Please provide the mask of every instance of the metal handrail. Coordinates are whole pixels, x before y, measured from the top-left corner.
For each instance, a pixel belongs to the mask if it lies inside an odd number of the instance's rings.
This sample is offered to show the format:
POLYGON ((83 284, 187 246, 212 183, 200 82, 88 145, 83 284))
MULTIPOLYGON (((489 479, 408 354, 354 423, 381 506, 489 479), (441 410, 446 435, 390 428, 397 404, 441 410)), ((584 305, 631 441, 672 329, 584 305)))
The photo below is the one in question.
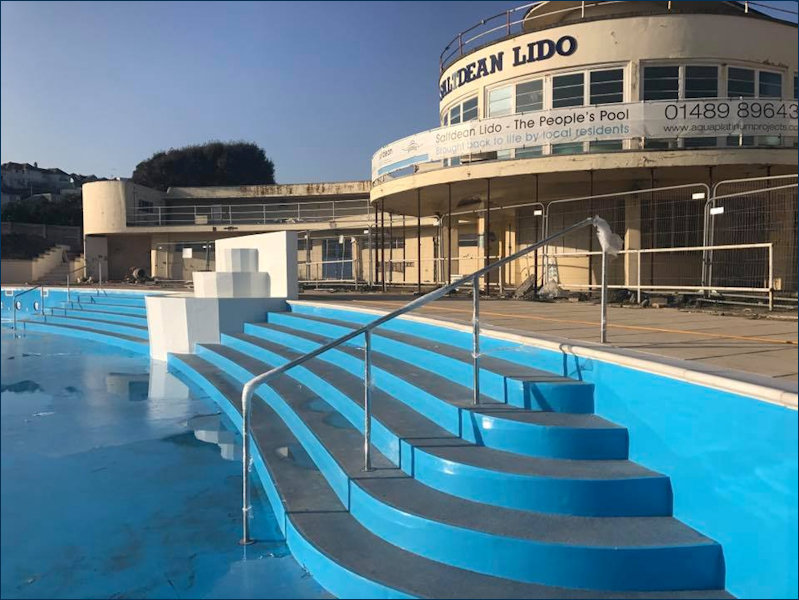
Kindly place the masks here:
POLYGON ((85 271, 86 267, 85 258, 83 265, 72 270, 67 272, 66 275, 67 298, 67 302, 71 302, 71 292, 70 288, 71 282, 71 274, 80 271, 85 271))
POLYGON ((13 313, 13 330, 16 331, 17 327, 17 299, 22 296, 30 292, 40 288, 42 289, 41 297, 41 301, 40 310, 43 317, 44 315, 44 284, 37 284, 37 285, 18 293, 14 295, 12 299, 13 313))
MULTIPOLYGON (((364 355, 364 471, 371 470, 370 442, 371 434, 371 332, 382 324, 442 297, 471 281, 473 293, 473 315, 472 319, 473 339, 473 404, 478 405, 480 396, 479 375, 480 346, 479 341, 479 278, 573 231, 598 222, 598 217, 588 217, 552 235, 459 279, 452 283, 425 294, 409 303, 299 357, 252 378, 243 387, 241 398, 242 421, 243 517, 243 533, 240 544, 250 544, 248 515, 249 511, 249 434, 250 402, 257 386, 301 364, 362 334, 365 338, 364 355)), ((604 308, 607 287, 603 287, 603 308, 602 317, 603 329, 606 322, 604 308)), ((604 342, 604 328, 600 336, 604 342)))

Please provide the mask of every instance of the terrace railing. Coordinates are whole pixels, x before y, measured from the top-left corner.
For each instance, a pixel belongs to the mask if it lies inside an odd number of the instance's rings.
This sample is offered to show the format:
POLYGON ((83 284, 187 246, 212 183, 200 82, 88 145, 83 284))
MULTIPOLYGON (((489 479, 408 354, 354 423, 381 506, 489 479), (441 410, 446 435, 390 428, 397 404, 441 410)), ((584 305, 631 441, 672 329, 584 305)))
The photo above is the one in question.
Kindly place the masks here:
POLYGON ((367 220, 371 212, 369 199, 320 201, 287 203, 266 203, 250 204, 238 203, 216 204, 172 205, 145 207, 138 207, 129 212, 127 220, 129 226, 217 225, 276 224, 286 224, 337 221, 362 217, 367 220))

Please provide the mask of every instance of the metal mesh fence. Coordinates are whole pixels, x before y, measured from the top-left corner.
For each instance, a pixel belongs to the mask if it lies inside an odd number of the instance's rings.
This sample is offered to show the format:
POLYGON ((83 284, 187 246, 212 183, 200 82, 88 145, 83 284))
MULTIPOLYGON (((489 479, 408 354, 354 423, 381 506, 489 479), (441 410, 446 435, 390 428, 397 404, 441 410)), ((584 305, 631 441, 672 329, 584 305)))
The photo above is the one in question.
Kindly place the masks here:
MULTIPOLYGON (((797 175, 788 175, 752 179, 724 181, 714 185, 713 195, 706 208, 708 228, 707 241, 712 246, 768 243, 773 245, 773 288, 778 295, 796 296, 797 290, 797 175)), ((754 281, 762 281, 763 249, 754 248, 735 253, 711 251, 708 256, 707 282, 708 286, 731 287, 749 286, 754 281)))

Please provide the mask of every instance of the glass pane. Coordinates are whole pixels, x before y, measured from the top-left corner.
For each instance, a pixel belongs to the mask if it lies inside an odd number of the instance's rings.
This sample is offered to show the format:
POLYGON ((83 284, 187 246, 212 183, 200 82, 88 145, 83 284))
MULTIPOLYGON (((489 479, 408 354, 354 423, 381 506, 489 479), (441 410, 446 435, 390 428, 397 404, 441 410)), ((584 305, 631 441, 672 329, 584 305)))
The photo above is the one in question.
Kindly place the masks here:
POLYGON ((477 98, 473 98, 463 103, 462 108, 462 121, 469 121, 477 118, 478 114, 477 103, 477 98))
POLYGON ((461 122, 460 115, 460 105, 453 107, 450 111, 450 117, 449 115, 450 124, 457 124, 461 122))
POLYGON ((584 102, 584 77, 583 73, 573 74, 553 77, 553 108, 567 107, 572 106, 581 106, 584 102))
POLYGON ((554 144, 552 147, 552 154, 555 155, 583 153, 583 142, 578 142, 576 143, 554 144))
POLYGON ((516 85, 516 113, 534 111, 543 109, 543 84, 542 80, 536 80, 516 85))
POLYGON ((489 91, 489 107, 488 116, 493 117, 508 115, 512 113, 512 97, 511 99, 512 89, 510 85, 489 91))
POLYGON ((676 66, 665 66, 661 67, 645 67, 644 72, 644 87, 643 100, 677 99, 679 91, 679 68, 676 66))
POLYGON ((748 69, 743 69, 730 67, 728 70, 728 97, 736 98, 737 97, 754 97, 755 93, 755 71, 748 69))
POLYGON ((718 71, 717 67, 696 66, 686 66, 685 71, 685 98, 710 98, 718 96, 718 71))
POLYGON ((604 140, 600 141, 595 141, 589 142, 589 152, 602 152, 618 150, 622 150, 623 148, 622 140, 604 140))
POLYGON ((623 101, 623 69, 615 69, 604 71, 595 71, 590 74, 590 105, 603 104, 623 101))
POLYGON ((541 156, 543 148, 540 146, 531 147, 522 149, 516 149, 516 158, 521 158, 534 157, 541 156))
POLYGON ((782 88, 781 74, 761 71, 759 74, 759 97, 769 97, 780 98, 782 93, 781 86, 782 88))

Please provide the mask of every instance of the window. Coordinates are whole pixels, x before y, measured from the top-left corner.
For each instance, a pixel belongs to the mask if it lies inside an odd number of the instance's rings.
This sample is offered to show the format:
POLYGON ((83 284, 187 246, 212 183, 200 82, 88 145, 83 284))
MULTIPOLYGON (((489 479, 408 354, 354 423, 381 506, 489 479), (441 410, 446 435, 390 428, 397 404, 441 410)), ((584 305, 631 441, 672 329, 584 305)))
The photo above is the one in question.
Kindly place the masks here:
POLYGON ((623 102, 623 69, 612 69, 614 70, 596 71, 590 72, 590 104, 594 105, 623 102))
POLYGON ((457 124, 461 122, 461 105, 456 105, 450 109, 449 116, 449 123, 452 125, 457 124))
POLYGON ((678 99, 679 95, 679 66, 654 66, 644 68, 643 100, 659 100, 678 99))
POLYGON ((573 74, 557 76, 553 77, 552 90, 552 108, 558 108, 576 106, 582 106, 584 103, 584 73, 573 74))
POLYGON ((714 66, 694 66, 690 65, 685 67, 685 92, 684 96, 686 99, 697 98, 714 98, 718 96, 718 67, 714 66))
POLYGON ((750 69, 745 69, 730 67, 728 70, 727 96, 731 98, 746 98, 755 96, 755 71, 750 69))
POLYGON ((781 74, 761 71, 759 73, 759 97, 780 98, 782 95, 782 78, 781 74))
POLYGON ((541 110, 543 109, 543 80, 538 79, 516 85, 516 107, 515 112, 518 113, 541 110))
POLYGON ((512 99, 512 86, 505 86, 505 87, 494 89, 489 92, 488 113, 488 117, 497 117, 513 114, 512 99))
POLYGON ((478 247, 480 234, 478 233, 460 233, 458 236, 458 243, 459 247, 478 247))
POLYGON ((462 105, 462 112, 461 117, 463 122, 474 120, 478 118, 478 114, 477 97, 465 101, 462 105))

